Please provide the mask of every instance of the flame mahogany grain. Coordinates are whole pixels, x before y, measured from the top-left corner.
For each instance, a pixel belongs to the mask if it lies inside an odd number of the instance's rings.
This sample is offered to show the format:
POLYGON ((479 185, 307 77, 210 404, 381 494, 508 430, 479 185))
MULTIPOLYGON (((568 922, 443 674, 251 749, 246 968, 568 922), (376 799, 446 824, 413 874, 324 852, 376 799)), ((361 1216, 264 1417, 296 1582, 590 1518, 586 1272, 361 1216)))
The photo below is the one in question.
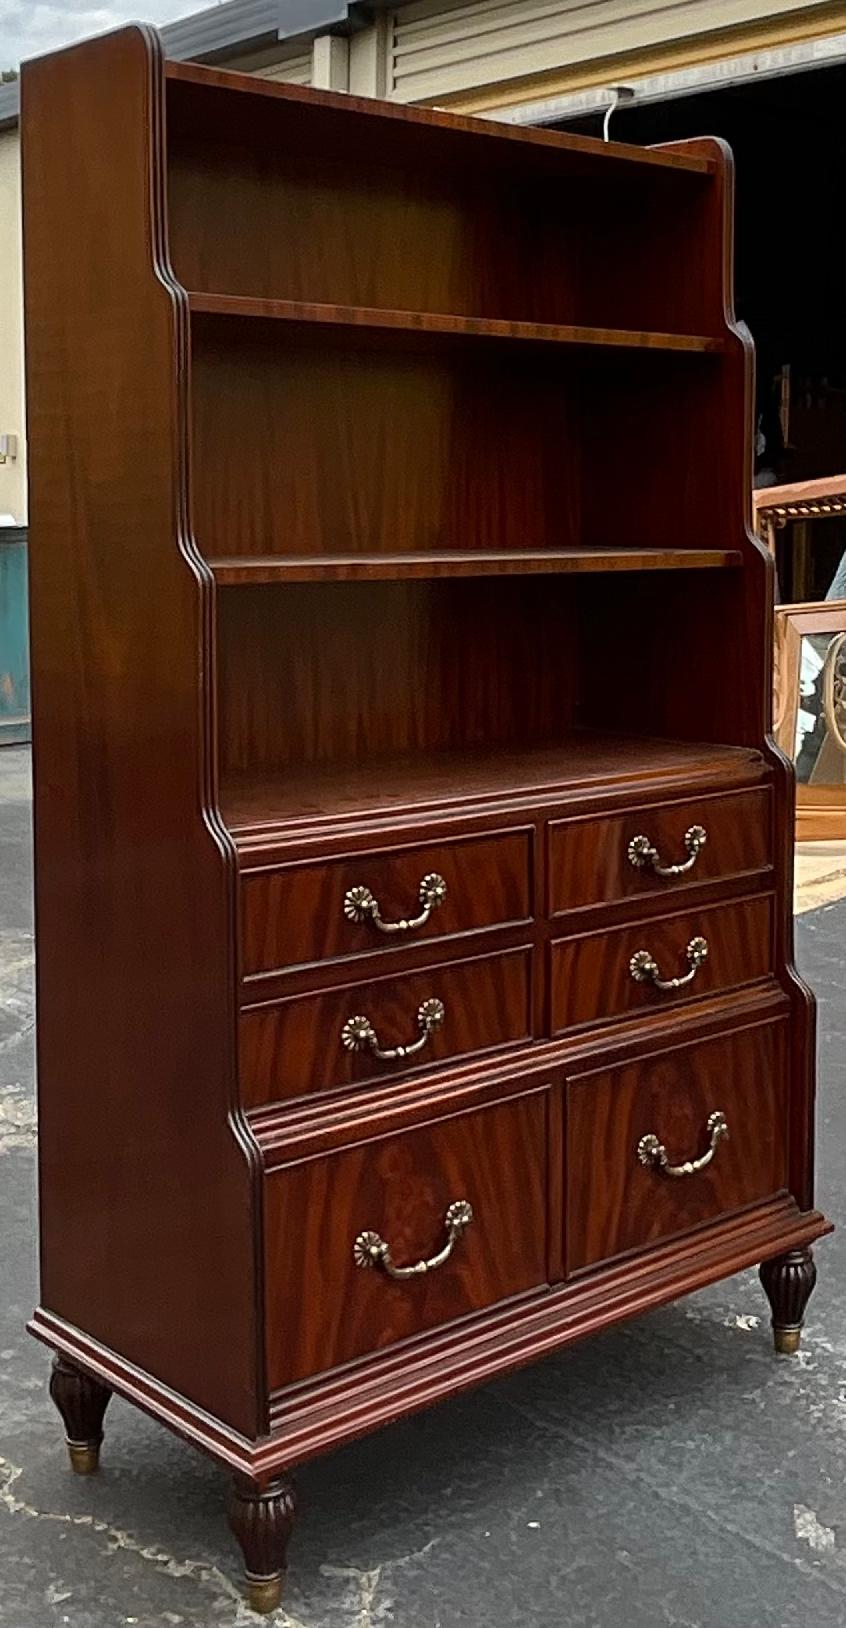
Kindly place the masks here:
POLYGON ((268 1176, 265 1196, 268 1299, 267 1335, 269 1384, 275 1389, 535 1288, 547 1281, 546 1223, 547 1092, 538 1090, 485 1109, 432 1122, 424 1128, 358 1143, 323 1158, 294 1162, 268 1176), (406 1265, 433 1254, 444 1243, 442 1219, 450 1202, 467 1198, 475 1215, 446 1266, 413 1282, 393 1283, 383 1272, 357 1268, 352 1257, 355 1237, 366 1228, 388 1240, 397 1265, 406 1265), (302 1319, 298 1309, 309 1299, 315 1307, 312 1319, 302 1319))
POLYGON ((66 1411, 117 1391, 236 1472, 234 1519, 256 1605, 275 1606, 294 1503, 286 1473, 299 1461, 653 1306, 762 1261, 784 1349, 797 1338, 813 1242, 830 1228, 813 1206, 814 1004, 792 963, 793 772, 770 738, 772 563, 750 529, 752 347, 732 308, 732 161, 711 139, 648 151, 306 90, 164 60, 155 33, 135 26, 27 64, 22 74, 38 959, 41 1300, 29 1326, 61 1359, 57 1398, 66 1411), (404 915, 424 864, 449 877, 448 903, 417 940, 386 947, 343 925, 344 888, 362 878, 404 915), (427 1056, 382 1068, 339 1049, 340 1024, 362 1010, 391 1044, 412 1039, 418 1001, 440 991, 449 1013, 427 1056), (353 1264, 355 1235, 374 1227, 405 1264, 438 1251, 449 1202, 471 1201, 475 1219, 444 1266, 399 1283, 353 1264), (625 843, 641 829, 672 850, 690 822, 712 836, 697 872, 664 885, 626 868, 625 843), (667 1001, 628 979, 628 956, 643 945, 674 973, 688 938, 705 931, 713 952, 693 995, 667 1001), (700 1174, 673 1182, 637 1164, 638 1138, 654 1130, 681 1161, 700 1156, 709 1111, 727 1113, 732 1137, 700 1174))
POLYGON ((402 1079, 409 1069, 522 1042, 531 1037, 531 949, 522 948, 465 961, 454 960, 409 973, 393 971, 366 983, 298 992, 287 999, 241 1013, 241 1088, 243 1105, 251 1107, 307 1093, 358 1087, 371 1080, 402 1079), (368 1051, 353 1053, 341 1046, 341 1031, 347 1018, 361 1013, 371 1021, 383 1049, 417 1040, 417 1007, 428 998, 440 998, 447 1009, 443 1025, 431 1035, 424 1051, 406 1060, 382 1063, 368 1051))
POLYGON ((766 895, 718 904, 701 905, 688 911, 652 917, 609 930, 605 927, 553 942, 550 947, 550 977, 553 1033, 560 1033, 579 1024, 594 1023, 672 1004, 682 1008, 687 1001, 767 977, 773 966, 772 899, 766 895), (635 982, 629 971, 629 959, 642 948, 651 952, 665 981, 688 973, 689 966, 685 953, 688 943, 700 934, 706 938, 710 953, 690 984, 672 992, 661 991, 649 982, 635 982))
POLYGON ((771 793, 766 789, 684 799, 661 806, 632 807, 623 814, 600 818, 588 816, 549 824, 549 910, 552 915, 629 899, 634 903, 656 895, 668 901, 687 888, 730 877, 742 878, 769 870, 772 864, 771 793), (708 838, 691 871, 682 877, 661 878, 650 865, 638 868, 630 863, 627 851, 631 839, 644 834, 654 846, 664 867, 688 860, 684 836, 694 824, 702 824, 708 838))
POLYGON ((692 1046, 680 1046, 638 1063, 592 1072, 569 1083, 567 1093, 566 1237, 568 1268, 573 1272, 696 1227, 776 1195, 786 1183, 785 1023, 770 1023, 692 1046), (635 1150, 642 1135, 656 1133, 674 1164, 698 1158, 708 1147, 707 1120, 716 1109, 725 1112, 729 1130, 708 1167, 695 1176, 670 1178, 638 1163, 635 1150))
POLYGON ((345 856, 320 864, 279 867, 245 874, 242 881, 242 966, 246 977, 292 965, 386 952, 451 935, 528 922, 533 913, 531 834, 525 831, 345 856), (349 889, 364 886, 371 890, 385 922, 394 923, 420 915, 419 888, 424 877, 432 873, 442 876, 448 893, 423 925, 406 933, 382 934, 369 919, 350 921, 345 912, 345 896, 349 889))

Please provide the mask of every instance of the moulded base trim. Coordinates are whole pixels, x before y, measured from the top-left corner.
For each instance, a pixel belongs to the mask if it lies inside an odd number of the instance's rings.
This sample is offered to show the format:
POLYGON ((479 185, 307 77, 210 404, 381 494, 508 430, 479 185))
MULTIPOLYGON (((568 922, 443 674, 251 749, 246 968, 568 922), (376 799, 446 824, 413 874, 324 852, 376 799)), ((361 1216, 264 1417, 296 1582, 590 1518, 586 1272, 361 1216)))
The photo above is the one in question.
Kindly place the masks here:
POLYGON ((833 1229, 818 1211, 801 1212, 785 1194, 762 1207, 605 1268, 572 1282, 464 1322, 459 1332, 454 1325, 277 1394, 271 1400, 271 1434, 251 1442, 48 1311, 38 1307, 28 1326, 29 1332, 225 1466, 260 1482, 385 1424, 538 1359, 562 1347, 789 1250, 807 1246, 833 1229))
POLYGON ((39 1306, 26 1326, 28 1332, 59 1354, 66 1357, 121 1396, 233 1471, 251 1476, 258 1446, 199 1408, 195 1404, 62 1319, 39 1306))

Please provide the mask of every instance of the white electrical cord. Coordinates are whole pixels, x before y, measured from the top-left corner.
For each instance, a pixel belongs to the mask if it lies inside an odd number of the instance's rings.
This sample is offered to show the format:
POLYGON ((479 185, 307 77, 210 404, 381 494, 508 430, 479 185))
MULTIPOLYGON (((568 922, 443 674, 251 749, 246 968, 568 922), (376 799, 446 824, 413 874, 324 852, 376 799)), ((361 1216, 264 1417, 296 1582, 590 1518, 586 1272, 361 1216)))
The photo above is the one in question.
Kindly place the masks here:
POLYGON ((634 89, 629 86, 615 86, 609 88, 612 99, 607 108, 604 115, 602 129, 602 138, 604 142, 610 142, 610 123, 612 115, 621 103, 633 100, 635 95, 634 89))

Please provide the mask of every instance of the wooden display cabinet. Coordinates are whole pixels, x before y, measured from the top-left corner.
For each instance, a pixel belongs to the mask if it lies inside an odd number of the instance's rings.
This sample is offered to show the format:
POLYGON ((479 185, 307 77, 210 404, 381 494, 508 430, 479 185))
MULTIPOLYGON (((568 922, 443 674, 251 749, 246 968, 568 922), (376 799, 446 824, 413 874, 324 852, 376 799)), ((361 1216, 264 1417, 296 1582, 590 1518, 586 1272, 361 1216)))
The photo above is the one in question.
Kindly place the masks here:
POLYGON ((135 27, 32 63, 22 75, 34 659, 42 1288, 31 1330, 58 1354, 52 1385, 77 1470, 95 1467, 109 1393, 128 1397, 235 1472, 232 1518, 258 1610, 277 1602, 293 1510, 291 1467, 359 1434, 753 1263, 762 1263, 779 1351, 795 1350, 813 1275, 810 1246, 828 1227, 812 1203, 814 1006, 792 965, 792 771, 770 739, 771 564, 748 524, 751 347, 731 306, 731 157, 715 140, 643 150, 299 89, 163 59, 155 34, 135 27))

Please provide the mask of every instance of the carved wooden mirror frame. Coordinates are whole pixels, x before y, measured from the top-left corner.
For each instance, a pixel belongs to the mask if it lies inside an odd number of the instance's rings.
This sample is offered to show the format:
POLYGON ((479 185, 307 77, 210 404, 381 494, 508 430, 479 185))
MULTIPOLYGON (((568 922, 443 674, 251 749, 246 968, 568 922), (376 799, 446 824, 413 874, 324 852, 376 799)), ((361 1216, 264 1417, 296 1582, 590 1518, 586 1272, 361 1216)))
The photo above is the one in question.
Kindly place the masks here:
MULTIPOLYGON (((780 746, 791 759, 795 758, 799 712, 803 636, 846 633, 846 600, 788 604, 775 609, 774 669, 774 734, 780 746)), ((846 515, 846 474, 764 489, 752 494, 756 531, 774 555, 777 532, 791 523, 802 523, 846 515)), ((797 781, 797 840, 846 839, 846 777, 843 786, 797 781)), ((834 689, 839 685, 841 672, 846 670, 846 641, 836 649, 831 645, 816 686, 828 685, 830 709, 834 704, 834 689)), ((830 731, 831 749, 836 750, 837 731, 830 731)), ((826 707, 821 690, 817 700, 826 707)), ((839 725, 846 737, 846 722, 839 725)))
POLYGON ((846 599, 831 602, 785 605, 775 610, 774 671, 774 735, 783 752, 797 763, 797 836, 799 840, 846 838, 846 599), (803 777, 803 748, 820 729, 823 733, 808 778, 803 777), (819 719, 818 727, 799 732, 803 698, 814 703, 805 710, 819 719), (816 638, 816 643, 807 648, 815 671, 804 673, 804 683, 814 686, 803 696, 803 641, 816 638))

